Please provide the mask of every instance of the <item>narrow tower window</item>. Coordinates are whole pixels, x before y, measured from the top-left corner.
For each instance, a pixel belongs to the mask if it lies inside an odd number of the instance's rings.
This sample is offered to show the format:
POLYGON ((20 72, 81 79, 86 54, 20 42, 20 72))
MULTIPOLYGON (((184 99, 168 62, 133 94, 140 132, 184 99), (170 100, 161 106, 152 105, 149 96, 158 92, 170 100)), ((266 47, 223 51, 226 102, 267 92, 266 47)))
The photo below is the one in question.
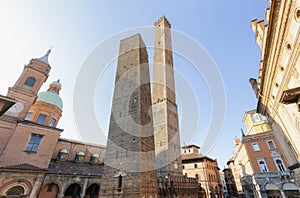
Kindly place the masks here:
POLYGON ((31 118, 32 114, 33 113, 27 113, 26 118, 25 116, 25 120, 29 120, 31 118))
POLYGON ((268 140, 267 142, 269 149, 275 149, 276 148, 274 142, 272 140, 268 140))
POLYGON ((24 84, 25 85, 31 87, 33 87, 34 83, 35 85, 36 79, 34 77, 31 77, 27 78, 27 79, 24 84))
POLYGON ((285 168, 281 160, 279 159, 277 159, 276 162, 277 167, 279 171, 285 171, 285 168))
POLYGON ((118 180, 118 192, 121 192, 122 190, 122 176, 120 173, 118 180))
POLYGON ((50 125, 51 126, 53 127, 55 125, 56 121, 56 119, 54 118, 52 118, 50 125))

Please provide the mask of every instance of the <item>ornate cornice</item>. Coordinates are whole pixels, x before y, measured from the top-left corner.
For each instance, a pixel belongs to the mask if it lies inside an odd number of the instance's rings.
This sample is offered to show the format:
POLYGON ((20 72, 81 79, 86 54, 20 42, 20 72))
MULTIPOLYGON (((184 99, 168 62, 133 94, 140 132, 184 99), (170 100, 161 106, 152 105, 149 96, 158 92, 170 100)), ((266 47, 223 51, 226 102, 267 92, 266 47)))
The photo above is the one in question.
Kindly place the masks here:
POLYGON ((245 139, 244 137, 241 142, 242 142, 242 143, 255 141, 263 139, 272 138, 275 136, 272 134, 269 135, 267 135, 256 137, 249 137, 248 139, 246 135, 245 139))

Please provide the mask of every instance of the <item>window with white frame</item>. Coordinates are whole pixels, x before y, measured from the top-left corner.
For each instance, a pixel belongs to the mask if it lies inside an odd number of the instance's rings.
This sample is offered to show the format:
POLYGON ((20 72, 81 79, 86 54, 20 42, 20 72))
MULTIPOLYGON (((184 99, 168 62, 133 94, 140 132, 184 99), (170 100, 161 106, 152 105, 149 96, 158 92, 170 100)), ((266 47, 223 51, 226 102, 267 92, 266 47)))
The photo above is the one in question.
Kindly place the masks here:
POLYGON ((257 159, 258 164, 260 168, 260 171, 263 172, 268 172, 268 168, 266 163, 264 159, 262 158, 258 158, 260 159, 257 159))
POLYGON ((260 119, 263 120, 267 120, 267 119, 264 115, 260 114, 259 115, 260 119))
POLYGON ((282 160, 280 159, 276 159, 275 162, 278 170, 281 171, 285 171, 285 168, 282 160))
POLYGON ((276 147, 273 141, 274 140, 269 140, 268 139, 267 144, 270 150, 271 149, 275 149, 276 147))
POLYGON ((254 151, 260 151, 260 148, 258 143, 257 142, 253 142, 255 143, 252 143, 252 147, 254 151))
POLYGON ((260 119, 258 115, 259 114, 253 114, 251 115, 252 119, 253 122, 257 122, 261 120, 260 119))

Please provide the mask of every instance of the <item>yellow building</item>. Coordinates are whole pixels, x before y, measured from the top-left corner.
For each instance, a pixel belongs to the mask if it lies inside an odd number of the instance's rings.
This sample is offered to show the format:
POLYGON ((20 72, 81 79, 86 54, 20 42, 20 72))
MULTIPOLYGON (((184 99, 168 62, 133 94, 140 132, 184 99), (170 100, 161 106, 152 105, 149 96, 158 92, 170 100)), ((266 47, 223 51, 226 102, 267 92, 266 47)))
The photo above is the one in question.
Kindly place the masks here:
POLYGON ((266 10, 266 15, 265 20, 259 20, 255 19, 251 22, 251 26, 255 34, 256 41, 261 49, 261 56, 258 80, 250 79, 250 81, 258 99, 257 111, 267 117, 270 122, 270 125, 287 161, 287 166, 296 173, 294 176, 299 185, 300 135, 300 99, 300 69, 299 48, 300 39, 299 35, 300 29, 300 1, 294 0, 277 1, 273 0, 270 5, 266 10))
POLYGON ((181 147, 183 148, 183 152, 181 156, 182 160, 183 167, 183 174, 188 177, 198 178, 198 182, 200 185, 202 191, 199 197, 208 198, 216 197, 221 198, 223 197, 223 188, 218 165, 217 160, 201 154, 199 152, 200 147, 193 145, 188 145, 181 147))

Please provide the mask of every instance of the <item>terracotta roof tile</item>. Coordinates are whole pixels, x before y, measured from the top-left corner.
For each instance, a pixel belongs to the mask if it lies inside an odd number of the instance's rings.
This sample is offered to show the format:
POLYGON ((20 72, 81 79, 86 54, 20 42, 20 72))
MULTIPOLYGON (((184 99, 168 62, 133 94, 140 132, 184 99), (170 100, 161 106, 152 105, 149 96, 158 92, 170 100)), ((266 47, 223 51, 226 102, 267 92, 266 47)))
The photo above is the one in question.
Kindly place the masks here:
POLYGON ((103 165, 101 164, 94 164, 83 162, 62 161, 61 161, 52 161, 49 166, 48 171, 48 173, 63 174, 82 175, 96 176, 100 176, 102 175, 102 171, 103 165))
POLYGON ((2 167, 2 169, 7 169, 22 170, 42 170, 46 171, 48 169, 43 169, 36 166, 31 165, 27 163, 22 164, 14 165, 10 166, 2 167))
POLYGON ((182 160, 195 159, 206 157, 200 154, 195 153, 191 153, 189 154, 182 154, 181 156, 182 160))

